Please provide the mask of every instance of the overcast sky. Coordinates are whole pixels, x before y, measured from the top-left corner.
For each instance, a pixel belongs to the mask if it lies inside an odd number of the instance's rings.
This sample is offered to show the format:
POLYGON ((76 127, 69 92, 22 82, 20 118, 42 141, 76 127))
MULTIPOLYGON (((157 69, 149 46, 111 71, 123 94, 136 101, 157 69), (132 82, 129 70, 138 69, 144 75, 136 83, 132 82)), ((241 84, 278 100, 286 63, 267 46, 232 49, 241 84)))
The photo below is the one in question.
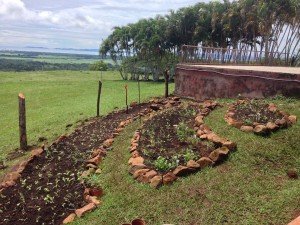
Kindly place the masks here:
POLYGON ((114 26, 119 26, 136 21, 141 18, 145 18, 152 17, 158 14, 165 14, 171 9, 175 10, 179 8, 197 3, 200 0, 0 0, 0 48, 34 46, 38 46, 52 48, 93 48, 97 49, 102 39, 108 36, 114 26))

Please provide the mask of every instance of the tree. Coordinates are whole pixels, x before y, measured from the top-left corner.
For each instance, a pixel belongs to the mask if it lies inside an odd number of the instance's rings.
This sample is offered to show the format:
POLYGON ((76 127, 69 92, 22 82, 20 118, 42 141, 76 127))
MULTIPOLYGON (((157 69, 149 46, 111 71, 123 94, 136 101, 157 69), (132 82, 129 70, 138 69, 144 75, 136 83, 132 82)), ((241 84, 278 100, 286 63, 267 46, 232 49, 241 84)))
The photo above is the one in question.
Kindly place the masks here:
POLYGON ((102 60, 97 62, 96 62, 90 65, 89 69, 93 71, 107 71, 108 69, 108 64, 107 64, 103 61, 102 60))

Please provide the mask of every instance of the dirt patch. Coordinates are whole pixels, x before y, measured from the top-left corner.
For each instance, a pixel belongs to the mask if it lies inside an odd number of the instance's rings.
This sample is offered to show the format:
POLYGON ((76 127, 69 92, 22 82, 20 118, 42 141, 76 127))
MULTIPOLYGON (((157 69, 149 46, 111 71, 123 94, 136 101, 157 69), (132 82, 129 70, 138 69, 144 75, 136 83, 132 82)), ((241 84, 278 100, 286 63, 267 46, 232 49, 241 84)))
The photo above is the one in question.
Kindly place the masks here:
POLYGON ((149 107, 149 104, 141 104, 129 109, 129 115, 122 111, 116 112, 102 118, 95 118, 88 124, 80 129, 76 129, 75 132, 67 136, 62 136, 39 156, 33 158, 23 171, 20 178, 16 182, 16 184, 1 191, 0 200, 1 207, 0 212, 1 224, 27 225, 32 224, 60 224, 64 218, 75 210, 82 207, 86 204, 83 199, 84 185, 79 182, 79 176, 85 169, 85 159, 91 154, 92 150, 100 146, 106 140, 111 137, 114 131, 118 126, 120 122, 124 120, 128 117, 135 117, 141 112, 149 107))
POLYGON ((190 160, 197 160, 204 156, 208 157, 209 155, 215 148, 214 144, 206 141, 203 141, 197 137, 194 128, 194 121, 199 108, 195 106, 189 106, 187 107, 177 107, 169 109, 156 115, 148 121, 146 121, 141 130, 141 136, 138 150, 145 159, 145 164, 148 168, 160 170, 162 172, 176 168, 179 165, 185 165, 190 160), (160 164, 164 159, 169 166, 163 168, 164 166, 160 164))
POLYGON ((233 126, 239 129, 244 132, 253 132, 259 135, 268 135, 272 132, 276 131, 280 128, 286 128, 297 122, 297 117, 289 114, 283 111, 278 109, 276 105, 272 103, 268 104, 263 100, 259 100, 253 99, 251 100, 247 99, 245 100, 239 100, 235 103, 230 106, 225 116, 225 119, 229 125, 233 126))

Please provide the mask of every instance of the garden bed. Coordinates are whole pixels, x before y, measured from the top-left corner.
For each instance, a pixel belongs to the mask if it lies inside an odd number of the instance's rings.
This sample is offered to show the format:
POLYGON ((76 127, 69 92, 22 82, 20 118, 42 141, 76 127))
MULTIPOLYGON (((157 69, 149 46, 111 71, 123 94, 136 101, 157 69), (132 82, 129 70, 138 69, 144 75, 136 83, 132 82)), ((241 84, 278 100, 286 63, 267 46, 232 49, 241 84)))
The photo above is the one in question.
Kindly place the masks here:
POLYGON ((281 128, 286 128, 297 122, 296 116, 289 114, 283 111, 278 109, 276 105, 272 103, 267 103, 263 100, 258 100, 254 99, 250 100, 246 99, 247 100, 239 100, 235 103, 230 106, 225 116, 225 119, 229 125, 236 127, 242 131, 247 132, 254 132, 255 134, 264 135, 270 134, 270 132, 273 132, 281 128))
MULTIPOLYGON (((68 136, 63 135, 55 142, 51 146, 36 150, 30 159, 14 167, 12 172, 6 175, 0 185, 0 212, 1 224, 16 224, 20 225, 39 224, 61 224, 64 219, 68 216, 68 220, 73 220, 75 216, 79 217, 85 212, 94 209, 99 202, 95 197, 101 195, 101 189, 88 189, 86 184, 82 179, 94 172, 105 154, 105 151, 109 150, 115 136, 123 130, 125 126, 133 120, 152 111, 150 108, 151 103, 131 106, 127 115, 124 110, 112 113, 105 117, 92 119, 89 124, 76 130, 68 136)), ((162 107, 158 102, 157 106, 162 107)))
POLYGON ((220 163, 228 156, 230 151, 235 149, 235 144, 213 133, 209 127, 205 125, 203 120, 218 104, 215 102, 207 101, 202 104, 189 101, 180 106, 172 107, 150 116, 144 123, 141 129, 137 130, 132 140, 130 151, 131 151, 131 157, 128 162, 131 166, 130 171, 134 178, 143 183, 150 183, 153 187, 157 188, 163 184, 170 184, 179 177, 195 172, 202 168, 220 163))

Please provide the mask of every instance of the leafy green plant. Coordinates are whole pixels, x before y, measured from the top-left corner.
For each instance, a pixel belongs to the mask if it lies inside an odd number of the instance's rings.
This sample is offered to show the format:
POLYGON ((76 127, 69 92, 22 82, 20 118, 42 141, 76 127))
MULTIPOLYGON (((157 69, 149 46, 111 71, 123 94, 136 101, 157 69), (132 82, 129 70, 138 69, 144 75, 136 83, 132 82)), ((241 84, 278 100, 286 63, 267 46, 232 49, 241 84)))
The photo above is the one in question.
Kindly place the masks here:
POLYGON ((185 162, 187 162, 191 160, 196 160, 197 159, 197 155, 190 149, 189 150, 188 148, 183 156, 185 162))
POLYGON ((190 137, 194 135, 195 134, 194 130, 188 127, 185 123, 182 122, 178 124, 176 132, 177 135, 179 140, 182 142, 187 141, 188 137, 190 137))
POLYGON ((244 120, 244 124, 249 126, 253 124, 253 121, 250 119, 248 118, 244 120))
POLYGON ((170 160, 167 159, 161 156, 160 156, 155 160, 154 164, 157 170, 158 169, 160 171, 167 171, 178 166, 179 160, 177 156, 172 157, 170 160))

